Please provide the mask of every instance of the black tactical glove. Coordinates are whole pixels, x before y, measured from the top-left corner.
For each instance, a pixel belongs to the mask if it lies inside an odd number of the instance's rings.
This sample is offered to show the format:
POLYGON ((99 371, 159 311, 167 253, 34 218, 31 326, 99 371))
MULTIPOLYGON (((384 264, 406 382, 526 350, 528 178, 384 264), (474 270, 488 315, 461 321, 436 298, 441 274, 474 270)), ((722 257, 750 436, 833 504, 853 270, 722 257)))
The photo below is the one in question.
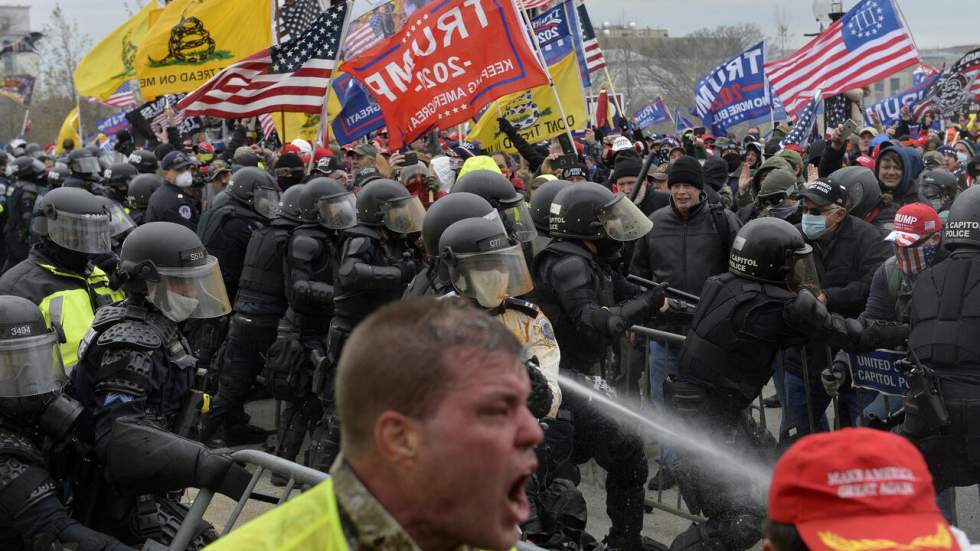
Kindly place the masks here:
POLYGON ((894 348, 902 346, 906 344, 910 330, 909 325, 896 322, 892 322, 879 320, 865 320, 865 325, 860 337, 860 340, 858 345, 860 350, 873 350, 879 348, 894 348))
POLYGON ((213 451, 204 451, 199 455, 196 476, 196 485, 236 499, 239 499, 244 492, 252 475, 242 466, 236 462, 227 453, 217 453, 213 451))
POLYGON ((544 418, 550 412, 553 402, 553 396, 546 377, 540 369, 537 357, 533 357, 525 361, 525 363, 530 381, 531 392, 527 402, 527 406, 533 416, 537 419, 544 418))
POLYGON ((825 305, 819 301, 813 293, 807 289, 801 289, 794 300, 788 307, 788 313, 790 321, 795 325, 801 325, 807 327, 826 327, 830 322, 831 316, 825 305))
POLYGON ((414 278, 419 269, 419 265, 418 263, 411 254, 407 252, 403 254, 398 266, 401 272, 401 278, 403 283, 410 283, 414 278))
POLYGON ((292 399, 295 393, 293 374, 299 370, 304 359, 305 350, 300 340, 299 333, 286 323, 280 323, 276 339, 267 352, 266 366, 267 374, 266 378, 273 394, 277 399, 286 400, 292 399))
POLYGON ((656 285, 644 292, 641 296, 647 300, 648 307, 651 312, 656 312, 660 310, 666 301, 666 295, 665 288, 658 285, 656 285))

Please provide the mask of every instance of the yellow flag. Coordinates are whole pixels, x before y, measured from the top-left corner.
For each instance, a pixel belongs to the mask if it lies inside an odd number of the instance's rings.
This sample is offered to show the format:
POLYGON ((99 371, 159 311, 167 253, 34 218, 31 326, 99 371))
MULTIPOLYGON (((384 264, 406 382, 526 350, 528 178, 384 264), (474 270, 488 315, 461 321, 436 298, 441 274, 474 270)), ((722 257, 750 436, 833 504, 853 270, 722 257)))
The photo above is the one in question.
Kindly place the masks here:
POLYGON ((135 66, 142 94, 147 100, 161 95, 193 91, 225 67, 271 46, 272 42, 271 23, 271 0, 173 0, 162 12, 148 31, 136 54, 135 66))
POLYGON ((304 139, 315 144, 319 126, 320 118, 320 114, 284 112, 272 112, 270 114, 275 124, 279 136, 282 143, 287 144, 297 138, 304 139))
POLYGON ((74 73, 74 81, 79 94, 83 96, 106 99, 126 81, 136 77, 134 61, 138 47, 147 32, 149 15, 156 7, 156 1, 152 0, 131 18, 100 41, 80 62, 74 73))
POLYGON ((77 148, 82 146, 80 134, 79 133, 79 118, 78 107, 74 106, 66 117, 60 129, 55 146, 55 154, 59 156, 62 152, 62 145, 65 139, 73 139, 77 148))
MULTIPOLYGON (((517 151, 509 139, 499 131, 497 119, 503 116, 531 143, 539 142, 558 136, 566 131, 566 126, 562 123, 560 110, 550 87, 545 85, 506 96, 500 99, 498 104, 491 104, 467 137, 467 141, 479 141, 484 150, 513 152, 517 151)), ((564 109, 568 125, 572 130, 583 130, 588 122, 584 94, 578 70, 577 62, 574 52, 548 67, 564 109)))

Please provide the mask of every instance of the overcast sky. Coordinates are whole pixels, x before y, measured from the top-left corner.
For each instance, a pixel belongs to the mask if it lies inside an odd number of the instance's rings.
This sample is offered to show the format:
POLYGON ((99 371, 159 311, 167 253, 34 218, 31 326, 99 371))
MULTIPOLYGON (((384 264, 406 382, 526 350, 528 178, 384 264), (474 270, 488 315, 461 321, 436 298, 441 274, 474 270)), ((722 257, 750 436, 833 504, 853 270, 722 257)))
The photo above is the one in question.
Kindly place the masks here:
MULTIPOLYGON (((776 8, 783 10, 788 18, 791 30, 791 44, 802 45, 806 39, 801 35, 819 30, 811 6, 813 0, 588 0, 588 4, 595 26, 604 22, 617 23, 634 21, 637 25, 668 29, 671 36, 681 36, 699 28, 742 23, 757 23, 766 35, 773 35, 776 8)), ((977 24, 980 7, 977 0, 899 0, 919 48, 958 46, 980 42, 977 24)), ((126 19, 125 5, 143 4, 146 0, 0 0, 6 3, 27 4, 31 6, 31 26, 38 31, 46 23, 55 4, 60 4, 69 17, 77 19, 81 31, 88 34, 94 43, 126 19)), ((856 0, 844 0, 845 8, 855 5, 856 0)), ((356 0, 358 5, 368 6, 369 0, 356 0)))

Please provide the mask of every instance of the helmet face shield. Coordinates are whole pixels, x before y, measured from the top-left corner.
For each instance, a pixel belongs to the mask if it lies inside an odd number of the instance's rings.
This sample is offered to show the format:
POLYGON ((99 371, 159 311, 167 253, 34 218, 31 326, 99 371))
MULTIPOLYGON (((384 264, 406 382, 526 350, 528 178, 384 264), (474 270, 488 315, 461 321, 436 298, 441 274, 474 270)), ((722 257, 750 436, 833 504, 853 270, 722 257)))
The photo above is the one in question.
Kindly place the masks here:
POLYGON ((177 323, 189 318, 202 319, 219 317, 230 312, 231 308, 217 259, 209 255, 204 265, 184 268, 157 268, 158 276, 155 280, 147 281, 147 300, 153 304, 167 317, 177 323))
POLYGON ((502 206, 499 210, 501 217, 508 234, 519 242, 523 243, 532 242, 537 235, 537 231, 533 223, 527 204, 522 199, 514 205, 510 206, 502 206))
POLYGON ((43 212, 39 214, 46 219, 47 235, 49 239, 60 246, 73 251, 90 254, 99 254, 111 252, 111 226, 109 214, 77 214, 54 210, 52 217, 43 212))
POLYGON ((71 167, 74 172, 95 175, 101 174, 102 169, 98 159, 93 156, 91 157, 81 157, 71 161, 71 167))
POLYGON ((340 230, 353 227, 357 223, 356 216, 356 196, 352 193, 345 193, 328 197, 320 197, 317 201, 317 209, 319 214, 320 224, 329 229, 340 230))
POLYGON ((803 254, 799 254, 789 257, 790 267, 787 277, 787 287, 793 291, 798 291, 802 289, 808 289, 815 295, 819 296, 822 292, 815 262, 812 255, 812 250, 803 254))
POLYGON ((598 217, 604 228, 607 235, 614 240, 624 242, 632 241, 646 235, 653 228, 653 223, 632 201, 626 200, 625 195, 619 194, 615 202, 600 211, 598 217))
POLYGON ((29 337, 0 340, 0 398, 11 398, 35 396, 61 390, 67 381, 59 349, 57 334, 53 332, 29 337))
POLYGON ((533 282, 520 245, 514 245, 507 248, 483 253, 460 254, 455 256, 455 263, 450 265, 450 277, 455 288, 462 294, 476 300, 483 308, 496 308, 507 298, 525 295, 533 289, 533 282))
POLYGON ((256 212, 263 217, 271 219, 277 215, 280 195, 276 189, 264 187, 256 187, 253 192, 253 207, 256 212))
POLYGON ((422 222, 425 215, 425 209, 418 197, 414 196, 392 200, 387 203, 384 207, 383 218, 383 223, 385 227, 394 232, 401 234, 407 234, 421 232, 422 228, 422 222))
POLYGON ((129 215, 122 206, 115 204, 109 208, 110 214, 110 234, 113 239, 126 234, 131 229, 136 227, 136 223, 129 215))

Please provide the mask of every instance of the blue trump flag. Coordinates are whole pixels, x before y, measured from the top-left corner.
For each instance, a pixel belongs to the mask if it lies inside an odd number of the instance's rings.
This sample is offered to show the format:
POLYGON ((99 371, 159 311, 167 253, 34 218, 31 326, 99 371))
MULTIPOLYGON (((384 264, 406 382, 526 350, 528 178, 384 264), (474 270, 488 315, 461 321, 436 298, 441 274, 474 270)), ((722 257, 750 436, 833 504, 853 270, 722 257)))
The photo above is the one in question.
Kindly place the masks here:
POLYGON ((331 128, 338 143, 344 145, 351 143, 373 131, 385 126, 384 118, 380 107, 365 91, 357 81, 348 74, 344 73, 334 79, 331 84, 342 107, 341 114, 332 121, 331 128))
POLYGON ((677 134, 681 134, 688 129, 695 128, 696 125, 687 118, 683 117, 679 109, 675 108, 673 117, 675 124, 675 130, 677 134))
POLYGON ((656 100, 643 107, 633 115, 637 125, 641 128, 646 128, 658 123, 664 122, 670 120, 670 114, 662 98, 658 97, 656 100))
POLYGON ((714 135, 724 135, 728 128, 736 124, 753 120, 769 115, 771 102, 764 70, 765 56, 764 42, 760 42, 746 50, 734 58, 714 68, 694 87, 695 111, 714 135))
POLYGON ((906 105, 911 109, 925 98, 936 83, 940 80, 944 73, 942 71, 929 77, 920 83, 893 96, 884 99, 867 108, 865 118, 867 124, 871 125, 870 116, 871 112, 877 113, 882 125, 886 127, 896 123, 900 120, 901 108, 906 105))
POLYGON ((591 80, 585 57, 585 49, 581 35, 577 9, 574 4, 573 0, 566 0, 534 17, 531 21, 547 65, 553 65, 558 62, 571 52, 575 51, 581 75, 583 86, 591 86, 591 80))

